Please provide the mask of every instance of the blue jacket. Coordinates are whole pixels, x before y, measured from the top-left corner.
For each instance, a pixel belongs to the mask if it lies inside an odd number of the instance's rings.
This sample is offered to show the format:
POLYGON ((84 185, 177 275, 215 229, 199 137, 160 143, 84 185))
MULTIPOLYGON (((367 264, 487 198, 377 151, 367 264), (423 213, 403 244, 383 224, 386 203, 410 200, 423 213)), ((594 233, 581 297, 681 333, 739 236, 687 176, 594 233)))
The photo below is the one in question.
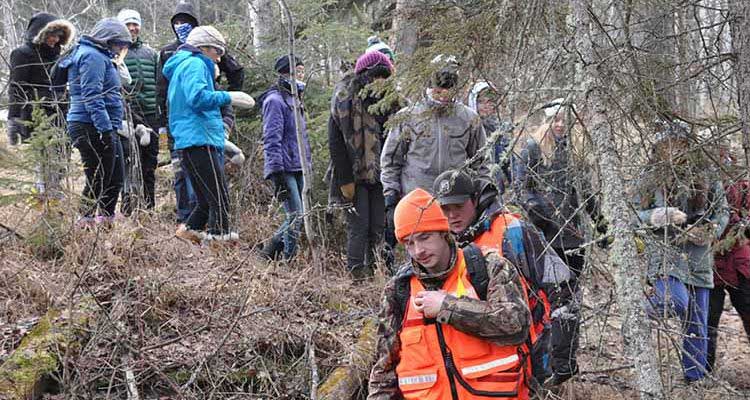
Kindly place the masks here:
MULTIPOLYGON (((279 172, 300 172, 302 168, 296 134, 293 107, 293 102, 291 94, 275 85, 263 94, 258 100, 262 104, 263 124, 264 161, 264 176, 267 180, 272 174, 279 172)), ((311 163, 311 151, 306 129, 305 117, 303 112, 301 130, 304 137, 307 161, 311 163)))
POLYGON ((112 60, 113 54, 105 47, 90 38, 83 36, 73 53, 61 62, 61 67, 66 68, 68 72, 68 79, 70 90, 70 107, 67 117, 67 122, 79 122, 93 124, 97 131, 104 132, 121 129, 123 114, 123 99, 121 95, 121 84, 118 72, 112 60))
POLYGON ((214 62, 203 54, 198 48, 190 45, 183 45, 178 50, 165 64, 162 72, 169 82, 167 93, 169 127, 174 140, 174 148, 178 150, 194 146, 210 145, 223 151, 225 137, 222 117, 220 109, 231 102, 230 93, 223 91, 216 91, 214 85, 214 62))

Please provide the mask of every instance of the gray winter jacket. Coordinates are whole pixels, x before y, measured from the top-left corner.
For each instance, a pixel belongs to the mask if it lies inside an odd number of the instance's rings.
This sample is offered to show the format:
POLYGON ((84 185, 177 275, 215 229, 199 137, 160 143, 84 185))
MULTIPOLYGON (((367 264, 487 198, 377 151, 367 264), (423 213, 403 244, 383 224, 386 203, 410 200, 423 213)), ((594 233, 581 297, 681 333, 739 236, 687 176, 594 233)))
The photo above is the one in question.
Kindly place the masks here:
MULTIPOLYGON (((472 158, 485 143, 486 139, 480 118, 473 110, 458 102, 447 105, 440 105, 432 100, 426 99, 414 105, 404 108, 392 118, 397 123, 388 133, 380 159, 381 167, 381 178, 384 194, 388 196, 394 195, 399 198, 418 187, 431 192, 436 177, 444 171, 462 166, 466 160, 472 158)), ((486 155, 481 155, 470 167, 481 174, 488 176, 488 169, 486 155)))
MULTIPOLYGON (((713 265, 714 259, 711 245, 699 246, 684 239, 684 235, 678 230, 668 227, 666 234, 663 229, 655 229, 653 234, 646 238, 647 254, 649 258, 647 274, 650 282, 664 276, 671 276, 676 278, 687 285, 706 288, 713 288, 713 265)), ((676 200, 667 204, 662 191, 655 191, 651 200, 645 208, 640 195, 636 195, 635 202, 638 207, 638 214, 639 224, 646 227, 650 227, 649 223, 652 214, 657 208, 670 207, 676 207, 686 213, 690 224, 694 219, 699 226, 708 223, 714 224, 716 239, 720 238, 729 221, 729 209, 721 181, 715 181, 711 187, 711 192, 708 203, 702 210, 692 210, 686 196, 677 196, 676 200)))

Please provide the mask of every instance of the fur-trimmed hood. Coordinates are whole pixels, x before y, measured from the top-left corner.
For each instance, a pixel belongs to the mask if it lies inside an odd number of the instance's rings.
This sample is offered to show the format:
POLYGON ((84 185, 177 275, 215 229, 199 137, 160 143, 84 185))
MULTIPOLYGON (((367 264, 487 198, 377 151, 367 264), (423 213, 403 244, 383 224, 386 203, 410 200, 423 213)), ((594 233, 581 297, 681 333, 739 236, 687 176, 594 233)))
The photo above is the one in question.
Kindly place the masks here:
POLYGON ((72 23, 66 20, 58 18, 52 14, 42 13, 38 13, 31 18, 26 32, 26 40, 32 44, 38 45, 43 43, 47 34, 56 31, 60 32, 60 39, 59 46, 64 47, 70 44, 75 36, 76 30, 72 23))

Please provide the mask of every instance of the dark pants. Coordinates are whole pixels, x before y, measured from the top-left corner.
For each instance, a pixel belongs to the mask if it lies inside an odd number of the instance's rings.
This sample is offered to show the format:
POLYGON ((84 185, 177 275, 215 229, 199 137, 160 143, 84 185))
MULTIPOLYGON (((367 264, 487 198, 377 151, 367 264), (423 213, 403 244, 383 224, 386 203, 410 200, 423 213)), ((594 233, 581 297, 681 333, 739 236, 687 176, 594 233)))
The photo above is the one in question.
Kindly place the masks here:
POLYGON ((196 204, 185 223, 192 230, 203 230, 207 228, 209 234, 225 234, 230 232, 228 213, 229 209, 229 198, 222 165, 223 159, 220 155, 221 151, 213 146, 193 146, 182 150, 182 166, 187 172, 196 194, 196 204))
POLYGON ((375 250, 382 237, 385 221, 385 209, 382 185, 378 184, 356 184, 355 196, 353 200, 354 210, 347 213, 348 226, 347 231, 348 240, 347 251, 347 262, 349 270, 365 267, 371 267, 375 260, 375 250))
POLYGON ((125 161, 126 181, 125 190, 123 192, 123 201, 122 208, 130 211, 132 207, 130 206, 131 196, 135 190, 129 190, 127 182, 140 182, 144 205, 148 209, 154 208, 155 204, 155 184, 156 180, 155 173, 158 164, 159 138, 156 132, 156 123, 149 126, 155 131, 151 135, 149 146, 142 147, 138 142, 138 138, 133 138, 134 142, 132 146, 129 139, 121 137, 125 161), (130 149, 136 149, 138 159, 140 166, 140 171, 133 168, 134 159, 130 149), (127 174, 130 172, 137 172, 141 174, 140 179, 135 179, 127 174))
MULTIPOLYGON (((570 310, 570 314, 555 319, 551 322, 550 343, 550 366, 553 372, 558 375, 571 375, 576 373, 578 369, 577 362, 577 350, 579 346, 579 329, 580 319, 578 313, 581 305, 579 304, 570 310)), ((569 292, 574 297, 571 302, 582 302, 578 283, 585 264, 585 249, 578 249, 575 253, 565 254, 565 250, 575 250, 571 249, 553 248, 559 257, 566 263, 572 272, 572 276, 568 283, 570 285, 569 292)))
POLYGON ((123 183, 122 156, 122 148, 117 133, 100 134, 91 123, 70 122, 68 128, 72 145, 79 150, 86 177, 86 181, 83 192, 84 203, 81 208, 81 215, 91 218, 99 210, 99 215, 114 216, 117 200, 123 183))
POLYGON ((709 296, 708 327, 708 350, 707 363, 709 371, 713 369, 716 357, 719 323, 723 311, 725 296, 728 291, 731 303, 737 311, 740 316, 743 323, 745 333, 750 342, 750 281, 741 276, 738 287, 724 286, 718 286, 711 290, 709 296))

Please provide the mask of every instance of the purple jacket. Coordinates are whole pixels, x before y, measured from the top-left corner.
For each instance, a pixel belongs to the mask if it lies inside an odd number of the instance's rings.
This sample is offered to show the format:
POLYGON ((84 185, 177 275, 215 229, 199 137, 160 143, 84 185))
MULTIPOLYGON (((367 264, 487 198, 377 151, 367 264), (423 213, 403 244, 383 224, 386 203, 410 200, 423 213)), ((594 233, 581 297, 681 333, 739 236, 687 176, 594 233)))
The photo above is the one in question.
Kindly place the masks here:
MULTIPOLYGON (((264 161, 264 178, 267 179, 276 172, 297 172, 302 171, 301 159, 298 147, 295 126, 292 98, 290 93, 274 85, 260 97, 259 101, 262 105, 263 125, 264 161)), ((301 128, 305 143, 307 161, 311 163, 311 150, 306 129, 305 115, 303 111, 301 128)))

